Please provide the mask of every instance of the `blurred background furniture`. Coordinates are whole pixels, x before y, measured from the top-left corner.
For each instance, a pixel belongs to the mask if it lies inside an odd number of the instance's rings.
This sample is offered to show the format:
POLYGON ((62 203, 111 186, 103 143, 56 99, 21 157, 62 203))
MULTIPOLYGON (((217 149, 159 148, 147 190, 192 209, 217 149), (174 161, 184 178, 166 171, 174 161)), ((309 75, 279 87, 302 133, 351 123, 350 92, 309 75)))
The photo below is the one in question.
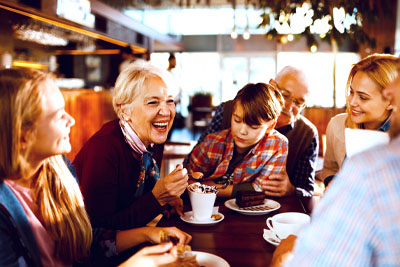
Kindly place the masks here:
POLYGON ((202 133, 208 126, 212 119, 214 108, 212 104, 212 95, 209 93, 199 93, 191 96, 190 102, 189 111, 191 115, 191 126, 194 137, 198 133, 202 133))

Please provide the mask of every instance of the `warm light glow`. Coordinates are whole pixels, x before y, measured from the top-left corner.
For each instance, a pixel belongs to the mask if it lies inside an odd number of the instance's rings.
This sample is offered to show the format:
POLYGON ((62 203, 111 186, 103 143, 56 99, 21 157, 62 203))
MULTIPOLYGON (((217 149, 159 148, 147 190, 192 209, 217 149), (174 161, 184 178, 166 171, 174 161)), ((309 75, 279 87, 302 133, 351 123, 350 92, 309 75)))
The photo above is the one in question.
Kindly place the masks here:
POLYGON ((287 37, 288 41, 290 41, 290 42, 294 40, 294 36, 291 34, 290 33, 287 37))
POLYGON ((310 47, 310 51, 313 53, 315 53, 318 49, 317 45, 313 44, 315 45, 313 45, 310 47))
POLYGON ((14 68, 15 67, 21 67, 37 69, 41 69, 43 70, 48 68, 48 66, 43 64, 31 62, 25 61, 14 60, 12 64, 14 68))
POLYGON ((326 33, 321 33, 320 36, 321 40, 322 39, 326 37, 326 33))
POLYGON ((288 38, 286 36, 282 36, 280 40, 280 41, 282 44, 286 44, 288 42, 288 38))
POLYGON ((233 39, 237 39, 238 35, 236 31, 234 29, 231 33, 231 38, 233 39))
POLYGON ((246 30, 243 34, 243 38, 244 40, 248 40, 250 38, 250 34, 247 28, 246 30))
POLYGON ((57 55, 65 54, 74 55, 93 55, 98 54, 103 55, 120 54, 122 50, 118 49, 100 49, 98 50, 89 51, 83 50, 56 50, 55 53, 57 55))
POLYGON ((302 8, 307 9, 311 8, 310 7, 310 6, 307 1, 304 1, 302 5, 302 8))
MULTIPOLYGON (((61 22, 51 19, 46 18, 42 16, 37 15, 30 13, 14 8, 0 4, 0 8, 29 17, 36 20, 44 22, 66 29, 86 35, 96 39, 98 39, 124 47, 128 45, 128 43, 100 34, 93 32, 74 26, 61 22)), ((140 47, 131 45, 135 52, 142 53, 146 53, 147 49, 140 47)))

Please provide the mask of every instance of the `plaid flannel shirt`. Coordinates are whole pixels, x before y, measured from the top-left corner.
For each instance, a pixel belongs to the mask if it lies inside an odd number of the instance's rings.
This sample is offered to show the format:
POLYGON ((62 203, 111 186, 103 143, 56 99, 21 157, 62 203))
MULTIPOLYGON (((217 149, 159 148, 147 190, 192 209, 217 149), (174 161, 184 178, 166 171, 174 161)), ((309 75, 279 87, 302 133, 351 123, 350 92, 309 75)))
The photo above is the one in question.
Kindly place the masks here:
MULTIPOLYGON (((251 182, 256 191, 262 191, 257 179, 267 180, 269 175, 273 173, 283 173, 285 169, 288 150, 288 142, 286 138, 274 129, 263 137, 256 146, 254 146, 236 167, 233 173, 233 184, 245 182, 251 182)), ((234 142, 230 128, 216 133, 209 134, 202 143, 195 147, 186 166, 189 172, 193 172, 198 171, 203 173, 207 180, 212 180, 220 177, 224 175, 228 169, 229 163, 232 159, 234 150, 234 142)))

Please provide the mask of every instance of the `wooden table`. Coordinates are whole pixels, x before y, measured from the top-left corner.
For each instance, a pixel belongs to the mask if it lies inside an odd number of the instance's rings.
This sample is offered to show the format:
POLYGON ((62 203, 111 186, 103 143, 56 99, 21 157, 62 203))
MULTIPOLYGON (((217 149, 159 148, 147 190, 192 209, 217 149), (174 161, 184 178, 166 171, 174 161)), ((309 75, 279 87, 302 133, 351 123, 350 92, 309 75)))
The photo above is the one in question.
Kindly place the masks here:
MULTIPOLYGON (((268 266, 271 261, 275 247, 267 242, 263 238, 263 229, 266 228, 266 219, 278 213, 287 212, 301 212, 306 213, 305 206, 299 198, 292 196, 293 197, 276 198, 272 198, 281 204, 281 208, 276 211, 263 215, 259 215, 253 216, 240 214, 225 207, 224 203, 227 199, 217 197, 216 206, 219 205, 219 212, 225 216, 224 220, 215 225, 209 226, 201 226, 189 224, 184 222, 177 216, 168 220, 162 219, 157 226, 175 226, 184 231, 192 235, 192 241, 191 242, 192 250, 206 252, 217 255, 225 259, 232 267, 239 266, 268 266)), ((191 210, 190 204, 185 196, 184 198, 184 211, 191 210)))

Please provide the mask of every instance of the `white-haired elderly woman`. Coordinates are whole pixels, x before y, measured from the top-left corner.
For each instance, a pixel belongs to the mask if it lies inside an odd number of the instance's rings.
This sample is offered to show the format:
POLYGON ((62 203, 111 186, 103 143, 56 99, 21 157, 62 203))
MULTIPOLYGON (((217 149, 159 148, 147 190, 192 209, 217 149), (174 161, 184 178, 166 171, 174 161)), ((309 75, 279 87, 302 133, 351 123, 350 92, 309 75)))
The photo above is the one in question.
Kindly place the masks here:
POLYGON ((161 163, 163 145, 171 128, 175 115, 174 92, 176 92, 172 77, 169 73, 143 61, 139 61, 132 64, 121 72, 117 79, 113 95, 113 107, 119 119, 104 124, 102 128, 90 138, 77 155, 73 163, 76 169, 87 211, 94 227, 102 227, 121 230, 144 226, 164 210, 164 205, 171 204, 177 213, 182 214, 180 195, 186 190, 188 177, 186 169, 179 165, 169 175, 159 178, 159 167, 161 163))

